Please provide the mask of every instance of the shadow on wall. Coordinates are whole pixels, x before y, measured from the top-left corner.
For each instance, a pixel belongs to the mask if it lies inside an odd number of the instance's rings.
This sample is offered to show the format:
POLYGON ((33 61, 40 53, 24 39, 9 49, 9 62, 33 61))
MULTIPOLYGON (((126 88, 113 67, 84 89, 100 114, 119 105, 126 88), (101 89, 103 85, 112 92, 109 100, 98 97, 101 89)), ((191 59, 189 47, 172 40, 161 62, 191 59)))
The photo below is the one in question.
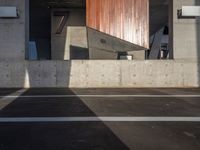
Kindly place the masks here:
MULTIPOLYGON (((43 60, 39 61, 29 61, 21 62, 12 66, 12 68, 6 70, 12 70, 9 76, 10 79, 17 79, 11 76, 15 75, 21 79, 14 81, 11 81, 10 86, 15 85, 19 87, 56 87, 64 87, 66 88, 70 86, 71 66, 73 65, 71 61, 62 61, 70 59, 70 50, 72 59, 79 59, 79 57, 86 59, 90 58, 89 57, 89 52, 85 49, 78 46, 73 46, 76 44, 75 42, 70 46, 67 40, 68 32, 67 27, 71 26, 75 26, 77 27, 85 25, 86 18, 85 9, 52 9, 52 13, 55 11, 69 11, 69 16, 61 34, 56 34, 57 24, 58 26, 61 20, 62 20, 62 16, 55 16, 51 14, 52 20, 51 24, 52 24, 51 34, 52 40, 52 50, 56 53, 52 53, 52 56, 55 56, 52 61, 43 60), (75 53, 78 51, 80 53, 75 53), (23 67, 20 66, 23 64, 23 67)), ((33 16, 32 23, 32 27, 34 27, 38 30, 32 30, 31 34, 36 35, 43 31, 39 30, 39 26, 42 21, 37 23, 36 21, 37 16, 33 16)), ((32 3, 36 3, 33 6, 32 11, 38 13, 36 7, 40 3, 39 0, 36 1, 32 0, 32 3)), ((43 15, 45 24, 48 22, 46 18, 47 14, 43 15)), ((82 28, 79 32, 75 34, 83 34, 82 28)), ((45 31, 45 35, 50 34, 45 31)), ((81 40, 79 37, 77 41, 81 40)), ((48 12, 49 15, 49 9, 48 12)))
MULTIPOLYGON (((67 32, 67 27, 65 26, 60 34, 56 34, 57 27, 62 20, 62 16, 55 16, 53 15, 54 11, 52 11, 51 18, 52 16, 51 22, 52 26, 51 33, 51 55, 53 60, 29 61, 25 61, 25 66, 24 87, 30 88, 39 87, 45 87, 49 88, 54 87, 65 87, 65 88, 69 87, 70 83, 71 65, 71 61, 62 61, 64 60, 68 60, 65 58, 70 57, 66 53, 67 42, 66 38, 68 33, 67 32)), ((59 9, 61 12, 63 11, 59 9)))
POLYGON ((89 49, 87 48, 80 47, 71 45, 70 48, 70 59, 77 60, 75 59, 82 60, 82 59, 85 60, 89 60, 89 49))
MULTIPOLYGON (((81 150, 85 149, 92 150, 130 150, 113 132, 104 122, 94 122, 90 123, 86 122, 62 123, 44 123, 29 123, 23 124, 19 123, 14 125, 6 124, 0 124, 0 149, 3 150, 21 149, 38 150, 45 150, 43 149, 53 150, 57 149, 58 150, 68 149, 73 150, 81 150)), ((19 97, 6 106, 0 110, 0 117, 45 117, 66 117, 87 116, 96 117, 96 114, 78 97, 71 98, 66 100, 66 98, 57 98, 55 102, 55 98, 37 98, 37 100, 28 98, 21 98, 19 97)), ((66 95, 75 95, 74 92, 69 89, 39 89, 29 89, 22 95, 37 95, 42 94, 47 95, 51 94, 66 95)))
POLYGON ((28 87, 26 88, 33 87, 31 88, 38 87, 45 87, 49 88, 54 87, 64 87, 66 88, 70 86, 71 67, 71 61, 61 61, 57 60, 59 61, 27 61, 26 63, 24 81, 24 87, 28 87))

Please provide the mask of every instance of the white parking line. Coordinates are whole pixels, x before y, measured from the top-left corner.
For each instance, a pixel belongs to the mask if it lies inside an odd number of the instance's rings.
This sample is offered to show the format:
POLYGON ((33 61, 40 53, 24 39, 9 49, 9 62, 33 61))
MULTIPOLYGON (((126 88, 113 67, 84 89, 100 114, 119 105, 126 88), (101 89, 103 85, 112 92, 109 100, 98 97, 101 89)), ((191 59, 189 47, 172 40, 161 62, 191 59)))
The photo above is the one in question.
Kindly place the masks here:
POLYGON ((101 98, 113 98, 117 97, 121 98, 120 97, 124 98, 128 97, 145 98, 174 98, 172 97, 177 98, 200 98, 200 95, 147 95, 143 94, 145 95, 12 95, 4 96, 0 96, 0 98, 69 98, 82 97, 86 97, 90 98, 88 97, 101 98))
POLYGON ((10 117, 11 118, 0 118, 0 123, 32 123, 36 122, 40 123, 51 122, 200 122, 200 117, 18 117, 14 118, 10 117))
POLYGON ((0 100, 2 102, 3 101, 3 102, 2 104, 1 102, 0 109, 1 110, 11 103, 22 94, 27 91, 25 90, 27 89, 22 89, 18 90, 10 94, 9 96, 11 96, 9 99, 5 96, 6 97, 2 96, 0 100))

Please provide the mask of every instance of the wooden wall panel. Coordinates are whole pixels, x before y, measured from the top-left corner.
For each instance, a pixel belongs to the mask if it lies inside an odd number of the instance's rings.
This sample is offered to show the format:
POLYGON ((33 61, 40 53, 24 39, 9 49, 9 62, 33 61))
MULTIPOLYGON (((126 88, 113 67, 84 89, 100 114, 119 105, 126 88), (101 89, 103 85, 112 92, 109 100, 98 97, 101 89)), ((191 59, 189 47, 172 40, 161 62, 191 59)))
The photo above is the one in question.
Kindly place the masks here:
POLYGON ((87 18, 87 26, 111 35, 138 45, 143 46, 147 48, 149 47, 149 0, 86 0, 87 18))

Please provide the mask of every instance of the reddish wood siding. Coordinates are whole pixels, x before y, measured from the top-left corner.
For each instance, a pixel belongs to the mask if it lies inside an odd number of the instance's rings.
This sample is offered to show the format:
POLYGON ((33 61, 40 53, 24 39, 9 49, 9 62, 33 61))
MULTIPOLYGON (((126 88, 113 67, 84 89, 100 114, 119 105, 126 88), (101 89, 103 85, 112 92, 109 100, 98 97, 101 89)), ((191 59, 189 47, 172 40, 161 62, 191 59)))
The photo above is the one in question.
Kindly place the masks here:
POLYGON ((86 0, 87 13, 87 26, 96 29, 100 31, 111 35, 122 39, 148 48, 149 46, 149 0, 86 0))

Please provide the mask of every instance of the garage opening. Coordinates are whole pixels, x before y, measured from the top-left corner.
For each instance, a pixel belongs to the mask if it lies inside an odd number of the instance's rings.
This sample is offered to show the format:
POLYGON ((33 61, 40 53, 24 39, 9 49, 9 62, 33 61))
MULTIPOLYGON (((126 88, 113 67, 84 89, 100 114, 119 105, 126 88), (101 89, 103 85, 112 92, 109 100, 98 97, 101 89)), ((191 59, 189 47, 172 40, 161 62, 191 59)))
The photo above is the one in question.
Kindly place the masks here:
POLYGON ((172 40, 172 6, 171 4, 172 2, 168 0, 150 0, 150 25, 150 48, 148 52, 147 50, 147 58, 150 59, 173 59, 172 40))

